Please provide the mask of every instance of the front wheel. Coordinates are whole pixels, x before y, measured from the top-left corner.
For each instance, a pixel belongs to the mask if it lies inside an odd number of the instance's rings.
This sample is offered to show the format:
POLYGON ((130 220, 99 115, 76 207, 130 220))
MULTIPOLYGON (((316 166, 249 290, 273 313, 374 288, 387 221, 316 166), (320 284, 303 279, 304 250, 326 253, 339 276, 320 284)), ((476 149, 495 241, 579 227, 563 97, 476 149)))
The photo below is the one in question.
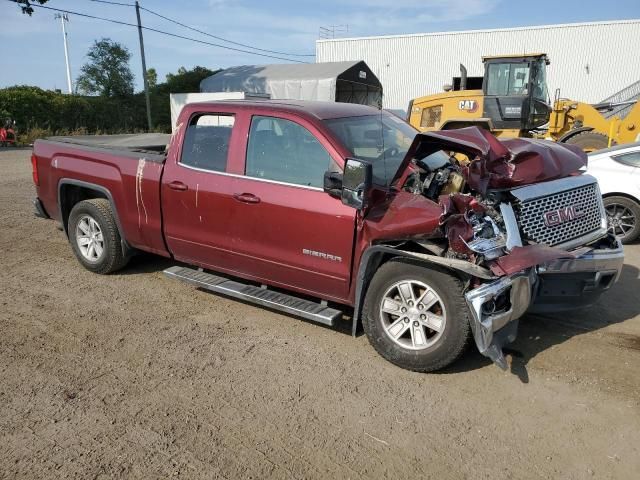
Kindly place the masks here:
POLYGON ((110 273, 120 269, 126 265, 127 259, 123 254, 121 239, 110 203, 105 199, 92 199, 78 202, 71 211, 68 223, 68 236, 74 253, 79 262, 87 269, 95 273, 104 274, 110 273))
POLYGON ((391 261, 382 266, 376 273, 366 294, 362 317, 364 329, 370 343, 383 357, 396 365, 409 370, 427 372, 442 369, 456 360, 463 352, 470 337, 470 326, 467 306, 464 300, 463 286, 457 278, 441 271, 403 262, 391 261))

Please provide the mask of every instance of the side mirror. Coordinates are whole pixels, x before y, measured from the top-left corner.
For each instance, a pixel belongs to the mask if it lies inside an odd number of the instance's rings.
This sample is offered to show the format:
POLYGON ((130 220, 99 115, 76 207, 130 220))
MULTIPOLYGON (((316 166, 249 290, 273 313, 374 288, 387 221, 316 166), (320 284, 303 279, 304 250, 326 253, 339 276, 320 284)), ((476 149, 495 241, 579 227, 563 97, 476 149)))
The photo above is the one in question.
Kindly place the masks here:
POLYGON ((342 192, 342 183, 343 177, 342 173, 333 171, 326 171, 324 175, 324 179, 323 186, 324 192, 335 198, 341 198, 342 192))
POLYGON ((372 164, 362 160, 350 158, 345 161, 344 173, 342 180, 342 188, 341 199, 343 204, 361 210, 367 207, 370 192, 372 184, 372 164))

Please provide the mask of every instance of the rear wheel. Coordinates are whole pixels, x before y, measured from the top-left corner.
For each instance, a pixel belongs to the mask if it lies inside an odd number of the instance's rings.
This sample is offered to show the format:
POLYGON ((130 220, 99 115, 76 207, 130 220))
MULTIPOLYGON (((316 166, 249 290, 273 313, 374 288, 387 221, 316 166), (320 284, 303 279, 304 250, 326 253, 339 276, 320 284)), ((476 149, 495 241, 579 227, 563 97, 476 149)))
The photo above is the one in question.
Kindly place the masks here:
POLYGON ((632 242, 640 236, 640 205, 629 198, 618 196, 604 197, 604 202, 607 218, 608 227, 609 231, 615 235, 625 244, 632 242))
MULTIPOLYGON (((565 143, 575 145, 579 147, 587 153, 603 149, 609 147, 609 140, 608 136, 592 131, 586 131, 577 134, 569 138, 565 143)), ((611 145, 615 145, 614 141, 611 145)))
POLYGON ((68 236, 75 256, 85 268, 95 273, 104 274, 110 273, 120 269, 125 266, 128 260, 124 255, 122 250, 121 239, 110 203, 105 199, 92 199, 79 202, 73 208, 70 214, 68 224, 68 236))
POLYGON ((362 318, 364 329, 371 344, 383 357, 401 368, 423 372, 441 369, 452 363, 462 354, 469 338, 470 327, 467 308, 463 294, 463 287, 458 279, 446 273, 407 263, 392 261, 381 266, 372 280, 366 295, 362 318))

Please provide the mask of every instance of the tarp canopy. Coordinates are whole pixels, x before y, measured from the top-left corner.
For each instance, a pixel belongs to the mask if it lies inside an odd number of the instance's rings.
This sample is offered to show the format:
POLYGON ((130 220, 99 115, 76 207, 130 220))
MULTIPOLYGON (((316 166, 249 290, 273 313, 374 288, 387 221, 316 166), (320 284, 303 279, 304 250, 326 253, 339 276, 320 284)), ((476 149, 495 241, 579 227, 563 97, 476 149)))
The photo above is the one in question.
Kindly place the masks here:
POLYGON ((256 94, 269 94, 272 99, 286 99, 332 101, 363 104, 381 108, 382 85, 364 61, 346 61, 309 64, 289 64, 249 65, 228 68, 201 81, 200 92, 244 92, 256 94))

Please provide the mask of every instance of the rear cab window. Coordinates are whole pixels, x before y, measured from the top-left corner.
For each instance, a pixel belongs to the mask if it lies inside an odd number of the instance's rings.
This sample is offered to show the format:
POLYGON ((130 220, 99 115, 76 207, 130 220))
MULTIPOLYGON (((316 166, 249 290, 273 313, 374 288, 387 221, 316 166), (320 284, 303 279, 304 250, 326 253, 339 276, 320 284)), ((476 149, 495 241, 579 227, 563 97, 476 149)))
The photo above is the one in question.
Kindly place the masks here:
POLYGON ((235 117, 231 114, 199 114, 192 117, 186 130, 180 161, 181 165, 191 168, 215 172, 223 172, 227 170, 231 133, 235 123, 235 117))

